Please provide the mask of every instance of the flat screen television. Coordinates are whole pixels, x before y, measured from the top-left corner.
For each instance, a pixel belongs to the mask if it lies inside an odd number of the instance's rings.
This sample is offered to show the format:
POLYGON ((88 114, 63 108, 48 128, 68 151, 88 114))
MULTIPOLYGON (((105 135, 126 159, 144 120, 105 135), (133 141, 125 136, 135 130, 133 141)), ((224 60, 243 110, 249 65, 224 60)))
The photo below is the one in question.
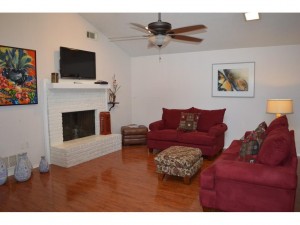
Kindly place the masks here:
POLYGON ((61 78, 72 79, 96 79, 96 56, 95 52, 86 51, 82 50, 64 47, 60 47, 60 70, 61 78))

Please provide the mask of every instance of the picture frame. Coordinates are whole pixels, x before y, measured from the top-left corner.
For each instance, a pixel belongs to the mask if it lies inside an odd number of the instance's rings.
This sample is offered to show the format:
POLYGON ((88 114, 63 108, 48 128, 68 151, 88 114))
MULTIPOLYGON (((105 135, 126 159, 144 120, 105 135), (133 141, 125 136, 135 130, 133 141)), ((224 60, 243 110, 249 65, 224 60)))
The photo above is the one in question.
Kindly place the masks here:
POLYGON ((0 106, 23 105, 34 104, 38 104, 37 85, 36 60, 36 51, 34 50, 8 46, 0 45, 0 106))
POLYGON ((255 62, 244 62, 240 63, 234 63, 212 64, 212 96, 215 97, 254 97, 255 81, 255 62))

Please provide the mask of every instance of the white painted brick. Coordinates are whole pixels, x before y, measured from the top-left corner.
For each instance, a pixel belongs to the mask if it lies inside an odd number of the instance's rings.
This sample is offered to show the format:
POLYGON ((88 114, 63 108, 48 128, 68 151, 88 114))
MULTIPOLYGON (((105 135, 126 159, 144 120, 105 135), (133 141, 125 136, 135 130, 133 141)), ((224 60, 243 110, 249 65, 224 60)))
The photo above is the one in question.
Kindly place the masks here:
POLYGON ((103 135, 99 135, 100 131, 99 116, 100 112, 104 111, 108 111, 106 95, 107 96, 106 90, 100 89, 75 89, 49 89, 47 95, 48 99, 48 123, 49 131, 50 151, 51 163, 57 165, 65 167, 73 166, 78 164, 121 149, 121 134, 103 135), (95 134, 96 135, 64 142, 63 143, 62 113, 66 112, 81 111, 85 110, 95 110, 95 134))

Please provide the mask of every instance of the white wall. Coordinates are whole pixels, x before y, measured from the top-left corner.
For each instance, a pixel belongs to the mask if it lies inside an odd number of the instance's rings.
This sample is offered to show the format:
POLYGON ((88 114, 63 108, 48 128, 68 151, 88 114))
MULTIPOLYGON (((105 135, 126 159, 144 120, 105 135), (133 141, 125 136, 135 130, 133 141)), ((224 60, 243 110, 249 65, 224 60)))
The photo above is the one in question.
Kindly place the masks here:
POLYGON ((40 102, 36 105, 16 106, 4 106, 0 107, 0 157, 5 157, 27 151, 30 159, 35 167, 38 165, 41 155, 45 155, 43 96, 43 79, 50 78, 51 72, 59 72, 59 47, 62 46, 76 48, 96 52, 97 68, 97 79, 111 81, 113 74, 116 74, 117 81, 122 86, 116 99, 121 103, 111 110, 112 128, 113 133, 120 133, 120 127, 131 122, 131 101, 130 58, 121 50, 112 43, 91 25, 83 19, 80 15, 68 13, 62 14, 6 14, 0 14, 0 21, 1 45, 32 49, 36 50, 37 58, 38 93, 40 102), (97 40, 86 39, 86 31, 98 32, 99 36, 97 40))
MULTIPOLYGON (((299 146, 298 151, 298 155, 300 155, 300 96, 299 92, 300 80, 299 72, 300 70, 300 45, 295 46, 288 46, 226 50, 198 52, 194 53, 162 55, 161 61, 158 60, 158 56, 138 57, 132 59, 132 120, 136 123, 148 125, 152 122, 161 118, 162 112, 162 107, 169 108, 182 108, 195 107, 205 109, 211 109, 226 108, 225 121, 229 128, 226 134, 225 146, 229 145, 233 139, 237 139, 241 137, 246 130, 253 130, 260 122, 265 121, 269 124, 274 119, 274 115, 270 114, 266 114, 266 100, 270 98, 290 98, 294 100, 294 114, 288 115, 291 130, 295 128, 296 138, 296 145, 299 146), (255 98, 212 97, 212 64, 217 63, 233 63, 236 62, 255 62, 255 98)), ((168 47, 172 48, 171 43, 168 47)))

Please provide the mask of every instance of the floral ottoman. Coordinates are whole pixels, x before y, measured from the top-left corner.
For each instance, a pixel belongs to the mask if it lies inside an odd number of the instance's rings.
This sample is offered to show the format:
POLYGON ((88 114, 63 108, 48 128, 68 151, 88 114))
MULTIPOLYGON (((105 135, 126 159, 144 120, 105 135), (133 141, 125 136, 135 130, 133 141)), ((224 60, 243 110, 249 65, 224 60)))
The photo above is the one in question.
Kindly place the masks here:
POLYGON ((157 167, 157 171, 159 174, 159 179, 163 179, 165 175, 172 175, 182 177, 184 178, 184 184, 190 184, 190 179, 201 167, 203 163, 202 153, 200 149, 196 148, 180 146, 171 146, 158 154, 154 159, 157 167))

